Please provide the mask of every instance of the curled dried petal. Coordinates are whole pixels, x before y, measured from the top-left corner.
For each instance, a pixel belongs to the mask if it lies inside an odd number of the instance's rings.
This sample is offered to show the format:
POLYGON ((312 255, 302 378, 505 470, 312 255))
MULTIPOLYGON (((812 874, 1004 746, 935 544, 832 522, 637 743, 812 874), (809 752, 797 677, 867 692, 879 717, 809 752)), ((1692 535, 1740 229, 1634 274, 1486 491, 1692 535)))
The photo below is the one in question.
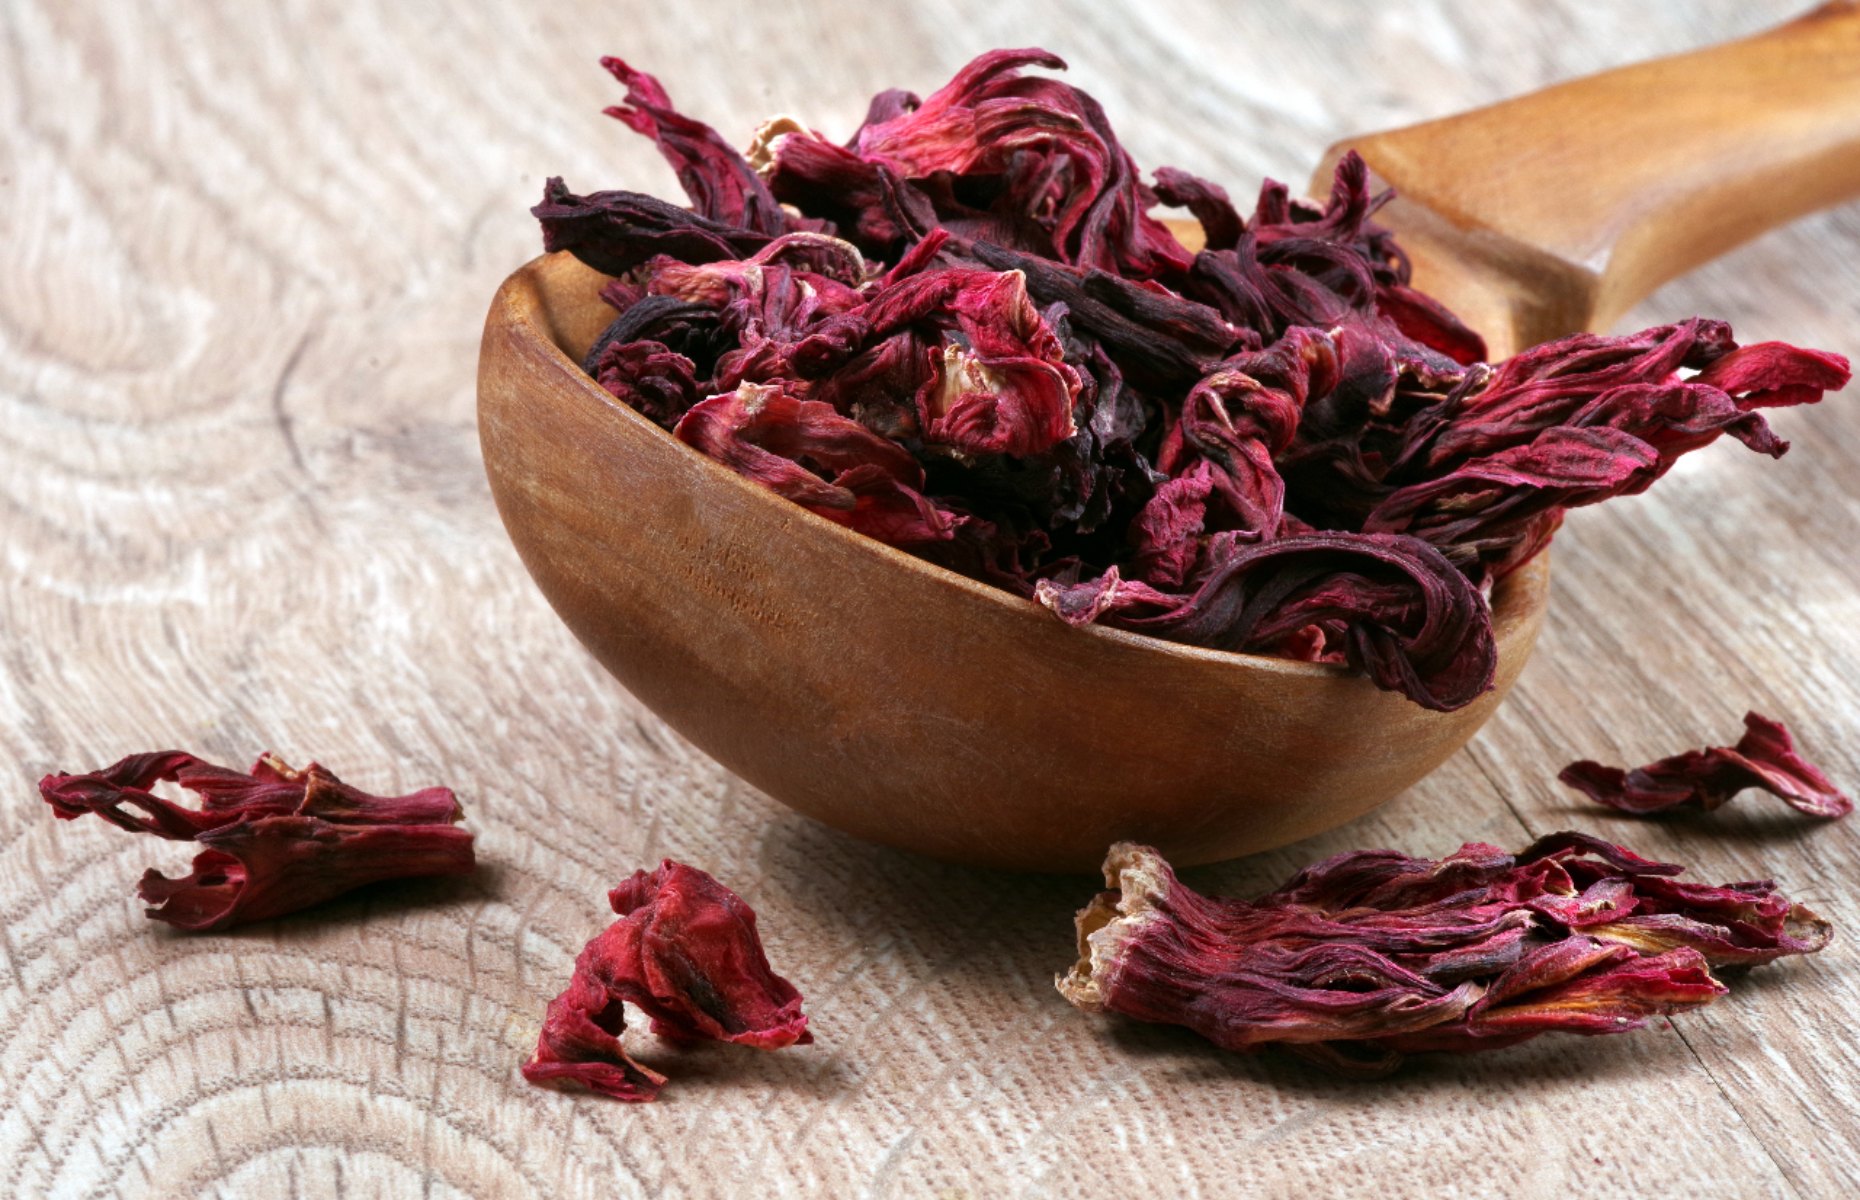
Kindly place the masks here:
POLYGON ((943 336, 938 351, 931 356, 929 376, 915 395, 924 440, 970 455, 1003 454, 1025 457, 1047 451, 1076 432, 1072 414, 1081 386, 1079 374, 1065 362, 1057 336, 1031 303, 1022 274, 947 271, 916 276, 898 285, 866 314, 879 335, 908 323, 937 327, 943 336), (900 292, 918 298, 898 300, 900 292))
POLYGON ((1042 306, 1063 305, 1072 328, 1096 339, 1126 375, 1151 387, 1187 387, 1202 377, 1245 337, 1214 308, 1161 289, 1147 288, 1102 271, 1083 272, 1002 246, 977 241, 963 248, 978 261, 996 271, 1020 271, 1034 300, 1042 306))
POLYGON ((1758 413, 1754 389, 1766 388, 1770 404, 1818 401, 1822 388, 1846 382, 1826 355, 1765 347, 1762 355, 1745 356, 1722 323, 1697 320, 1619 338, 1581 335, 1532 349, 1412 418, 1386 481, 1412 476, 1415 481, 1388 488, 1361 518, 1365 530, 1410 533, 1440 547, 1457 565, 1475 575, 1503 576, 1539 550, 1562 511, 1645 490, 1682 456, 1728 434, 1758 452, 1778 457, 1788 449, 1758 413), (1704 364, 1707 369, 1685 382, 1673 375, 1679 367, 1704 364))
POLYGON ((673 431, 679 439, 786 498, 826 514, 856 508, 854 492, 833 482, 841 473, 874 465, 896 480, 909 480, 919 473, 915 462, 904 449, 840 415, 826 403, 803 399, 780 385, 745 383, 727 395, 714 396, 691 407, 673 431))
POLYGON ((532 1083, 568 1081, 626 1101, 652 1101, 666 1078, 634 1061, 622 1048, 625 1003, 646 1013, 654 1033, 671 1042, 722 1041, 767 1050, 812 1043, 798 990, 769 967, 750 907, 706 872, 667 859, 654 872, 640 871, 611 891, 608 900, 620 918, 588 943, 577 959, 570 985, 548 1007, 535 1053, 521 1070, 532 1083))
POLYGON ((1207 530, 1207 503, 1215 487, 1215 466, 1203 459, 1165 480, 1131 523, 1131 538, 1134 544, 1133 573, 1158 587, 1180 589, 1201 555, 1202 534, 1207 530))
POLYGON ((1653 814, 1687 807, 1710 812, 1749 788, 1766 790, 1805 814, 1829 819, 1845 816, 1853 810, 1853 801, 1835 787, 1825 774, 1796 751, 1792 736, 1782 724, 1752 711, 1745 716, 1745 733, 1735 746, 1688 751, 1629 771, 1586 760, 1565 767, 1558 778, 1602 804, 1635 814, 1653 814))
MULTIPOLYGON (((1647 958, 1585 937, 1540 947, 1507 971, 1463 1020, 1376 1041, 1384 1072, 1399 1064, 1401 1054, 1425 1052, 1463 1052, 1504 1048, 1544 1033, 1559 1032, 1597 1036, 1641 1029, 1649 1017, 1675 1014, 1711 1002, 1729 991, 1711 974, 1703 957, 1686 948, 1647 958)), ((1362 1056, 1343 1055, 1345 1063, 1362 1056)))
POLYGON ((937 231, 937 215, 932 201, 885 165, 865 159, 811 131, 797 128, 780 130, 767 142, 766 178, 772 193, 780 200, 817 215, 866 252, 882 258, 892 258, 904 247, 937 231))
POLYGON ((1825 392, 1841 389, 1851 378, 1850 362, 1842 355, 1805 349, 1778 342, 1765 342, 1737 348, 1711 362, 1693 381, 1737 396, 1744 408, 1790 406, 1818 402, 1825 392))
POLYGON ((1285 487, 1274 460, 1292 442, 1315 377, 1321 381, 1335 370, 1336 358, 1330 339, 1301 329, 1264 350, 1239 354, 1225 360, 1190 390, 1158 454, 1158 467, 1176 477, 1196 458, 1211 463, 1215 469, 1209 477, 1220 503, 1211 530, 1245 534, 1256 540, 1277 537, 1283 524, 1285 487))
POLYGON ((606 113, 653 140, 677 174, 696 212, 711 220, 773 236, 789 232, 793 226, 788 215, 744 158, 709 126, 677 112, 657 79, 610 55, 600 62, 628 91, 626 104, 607 108, 606 113))
POLYGON ((611 928, 625 931, 617 951, 628 961, 615 985, 651 1018, 653 1033, 675 1041, 718 1040, 770 1050, 812 1042, 797 989, 770 969, 757 932, 756 914, 742 899, 707 873, 667 859, 654 872, 640 871, 609 892, 610 907, 622 918, 611 928))
POLYGON ((1497 664, 1488 606, 1478 591, 1435 550, 1411 537, 1309 531, 1250 545, 1229 541, 1210 548, 1211 564, 1193 595, 1164 595, 1152 589, 1136 590, 1110 577, 1071 587, 1044 585, 1036 596, 1051 609, 1094 610, 1096 617, 1125 628, 1174 640, 1221 649, 1268 653, 1312 625, 1335 625, 1349 661, 1383 688, 1398 690, 1426 708, 1459 708, 1491 688, 1497 664), (1116 601, 1087 599, 1078 589, 1101 590, 1114 584, 1121 594, 1116 601))
POLYGON ((1163 224, 1146 214, 1153 200, 1098 104, 1083 92, 1057 80, 1020 74, 1024 67, 1065 68, 1063 60, 1041 49, 995 50, 977 57, 944 86, 912 107, 891 109, 884 119, 866 123, 855 135, 850 148, 860 157, 918 185, 932 198, 940 223, 985 240, 1031 251, 1067 264, 1110 270, 1127 277, 1146 278, 1182 269, 1189 257, 1163 224))
POLYGON ((1169 206, 1187 208, 1201 226, 1206 248, 1216 250, 1233 248, 1244 231, 1244 223, 1225 190, 1213 182, 1174 168, 1164 167, 1155 171, 1155 190, 1159 199, 1169 206))
MULTIPOLYGON (((569 986, 548 1005, 535 1052, 521 1071, 531 1083, 571 1082, 616 1099, 632 1102, 655 1101, 667 1078, 630 1057, 623 1048, 624 1006, 590 964, 586 970, 579 959, 569 986)), ((587 959, 593 947, 592 942, 581 958, 587 959)))
POLYGON ((1487 348, 1483 337, 1468 326, 1436 299, 1402 283, 1380 283, 1376 292, 1376 310, 1383 316, 1387 317, 1403 335, 1467 367, 1487 360, 1487 348))
POLYGON ((593 269, 616 277, 651 259, 663 255, 689 262, 744 258, 766 244, 769 236, 709 218, 649 196, 627 191, 604 191, 582 196, 570 192, 560 177, 548 179, 542 201, 531 210, 541 224, 546 252, 567 251, 593 269))
POLYGON ((216 930, 293 913, 364 885, 385 880, 471 873, 475 868, 472 834, 457 825, 463 814, 451 790, 437 786, 402 796, 376 796, 349 786, 316 763, 296 771, 268 752, 245 774, 178 750, 128 756, 110 767, 88 774, 44 776, 39 791, 61 820, 93 814, 123 829, 202 845, 188 876, 174 879, 148 870, 138 887, 149 917, 192 931, 216 930), (201 796, 202 807, 191 810, 148 790, 166 780, 201 796))
POLYGON ((1559 833, 1515 855, 1474 843, 1441 860, 1417 859, 1388 850, 1342 854, 1308 868, 1279 889, 1252 901, 1205 896, 1185 886, 1155 850, 1128 842, 1112 846, 1105 863, 1106 890, 1077 914, 1078 960, 1056 983, 1061 994, 1081 1009, 1187 1026, 1227 1050, 1284 1044, 1311 1061, 1354 1074, 1384 1074, 1410 1052, 1497 1049, 1548 1032, 1608 1034, 1639 1028, 1648 1016, 1681 1012, 1727 993, 1710 966, 1755 963, 1826 946, 1827 923, 1774 894, 1770 884, 1696 885, 1673 880, 1678 870, 1584 835, 1559 833))
POLYGON ((589 371, 603 387, 617 398, 658 423, 672 425, 698 400, 695 366, 690 359, 655 341, 644 340, 629 342, 612 342, 602 346, 589 371))
POLYGON ((1481 994, 1475 984, 1442 987, 1380 955, 1342 941, 1270 940, 1271 914, 1249 912, 1236 903, 1205 897, 1181 885, 1166 862, 1154 850, 1122 842, 1113 847, 1104 870, 1112 890, 1101 895, 1078 915, 1079 960, 1056 984, 1068 1001, 1089 1011, 1114 1011, 1142 1019, 1187 1025, 1226 1049, 1243 1049, 1269 1042, 1319 1042, 1423 1029, 1463 1015, 1481 994))

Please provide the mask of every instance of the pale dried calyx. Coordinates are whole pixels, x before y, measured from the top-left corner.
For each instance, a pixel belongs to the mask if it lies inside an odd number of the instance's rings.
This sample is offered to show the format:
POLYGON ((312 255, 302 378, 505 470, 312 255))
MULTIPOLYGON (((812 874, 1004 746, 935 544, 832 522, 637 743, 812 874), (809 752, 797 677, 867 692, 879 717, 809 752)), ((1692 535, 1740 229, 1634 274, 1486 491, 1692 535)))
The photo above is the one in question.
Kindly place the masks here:
POLYGON ((1163 918, 1156 906, 1166 894, 1172 878, 1167 865, 1154 849, 1131 842, 1119 842, 1110 848, 1103 868, 1107 887, 1113 890, 1100 893, 1075 917, 1079 958, 1069 970, 1055 979, 1059 993, 1076 1006, 1091 1011, 1103 1011, 1105 992, 1111 988, 1123 957, 1121 950, 1145 925, 1163 918))
POLYGON ((805 127, 798 119, 784 115, 779 115, 764 122, 756 131, 744 155, 749 166, 760 175, 767 175, 775 165, 775 143, 781 138, 789 134, 805 132, 805 127))

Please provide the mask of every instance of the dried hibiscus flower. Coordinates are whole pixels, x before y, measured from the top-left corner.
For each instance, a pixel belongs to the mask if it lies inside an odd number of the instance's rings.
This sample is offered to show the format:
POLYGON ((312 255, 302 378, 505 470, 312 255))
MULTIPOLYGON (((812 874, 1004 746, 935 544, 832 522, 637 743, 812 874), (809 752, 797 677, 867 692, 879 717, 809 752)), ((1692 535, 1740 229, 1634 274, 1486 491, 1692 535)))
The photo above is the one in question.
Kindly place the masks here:
POLYGON ((474 870, 473 834, 457 825, 463 814, 451 790, 439 786, 396 797, 374 796, 345 784, 317 763, 296 771, 268 752, 246 773, 215 765, 184 752, 164 751, 130 756, 107 768, 89 774, 44 776, 39 791, 61 820, 92 814, 124 829, 202 845, 188 876, 174 880, 150 869, 138 885, 149 916, 192 931, 215 930, 296 912, 366 884, 392 879, 469 874, 474 870), (164 780, 201 796, 201 808, 189 810, 148 790, 164 780))
POLYGON ((1739 347, 1724 323, 1698 319, 1617 337, 1577 334, 1488 367, 1481 336, 1412 285, 1408 259, 1373 216, 1390 194, 1373 194, 1363 159, 1346 154, 1323 205, 1304 203, 1269 181, 1245 216, 1221 186, 1165 166, 1146 183, 1098 104, 1078 88, 1028 69, 1064 67, 1056 56, 1030 48, 987 52, 926 98, 896 89, 874 97, 864 123, 842 144, 785 117, 763 127, 745 156, 709 127, 678 112, 656 79, 612 58, 603 62, 628 91, 611 113, 654 142, 676 171, 690 208, 621 190, 577 195, 555 178, 536 209, 548 251, 565 250, 613 278, 601 293, 617 314, 585 363, 604 388, 688 444, 824 518, 1045 605, 1069 623, 1101 623, 1203 645, 1352 666, 1430 709, 1458 709, 1490 689, 1495 658, 1489 607, 1492 585, 1545 548, 1568 510, 1646 489, 1686 453, 1727 435, 1768 456, 1787 450, 1757 409, 1814 402, 1849 379, 1844 358, 1776 343, 1739 347), (1151 212, 1160 203, 1189 210, 1206 233, 1204 249, 1189 253, 1151 212))
POLYGON ((798 989, 770 969, 757 931, 755 912, 734 893, 701 870, 667 859, 653 872, 640 871, 609 893, 609 901, 620 918, 587 944, 577 959, 570 985, 548 1007, 536 1051, 521 1071, 530 1082, 570 1081, 625 1101, 652 1101, 666 1078, 630 1058, 621 1043, 626 1002, 647 1014, 654 1034, 678 1044, 714 1039, 769 1050, 812 1042, 798 989))
POLYGON ((1252 901, 1204 896, 1182 885, 1156 850, 1125 842, 1112 847, 1104 867, 1110 888, 1078 914, 1079 961, 1057 981, 1061 994, 1080 1008, 1187 1026, 1225 1049, 1249 1050, 1273 1043, 1337 1070, 1374 1075, 1393 1069, 1408 1052, 1494 1050, 1548 1032, 1606 1034, 1640 1028, 1649 1017, 1693 1008, 1727 992, 1709 968, 1753 964, 1822 949, 1833 936, 1828 922, 1780 895, 1769 881, 1710 886, 1679 882, 1680 867, 1648 860, 1584 834, 1546 836, 1516 855, 1476 842, 1437 862, 1380 850, 1346 853, 1309 867, 1278 890, 1252 901))
POLYGON ((1746 732, 1734 747, 1715 747, 1685 752, 1630 771, 1585 760, 1564 767, 1558 778, 1597 802, 1633 814, 1651 814, 1687 807, 1710 812, 1750 787, 1767 791, 1804 813, 1823 818, 1841 818, 1853 810, 1853 801, 1837 789, 1821 770, 1797 753, 1791 736, 1783 724, 1751 711, 1745 718, 1746 732))

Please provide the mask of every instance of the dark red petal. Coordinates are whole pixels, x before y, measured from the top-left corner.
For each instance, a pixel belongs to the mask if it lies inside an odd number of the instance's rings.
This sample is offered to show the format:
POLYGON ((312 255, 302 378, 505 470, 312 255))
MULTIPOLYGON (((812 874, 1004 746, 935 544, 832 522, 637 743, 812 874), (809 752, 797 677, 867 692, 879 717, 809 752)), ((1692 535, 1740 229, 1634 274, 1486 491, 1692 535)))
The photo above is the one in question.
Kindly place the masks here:
POLYGON ((1161 202, 1172 207, 1187 208, 1201 226, 1206 248, 1215 250, 1231 249, 1238 241, 1244 229, 1244 223, 1225 190, 1215 183, 1174 168, 1162 167, 1155 172, 1155 190, 1161 202))
POLYGON ((579 956, 569 986, 548 1008, 536 1051, 522 1072, 533 1082, 569 1080, 627 1101, 654 1099, 665 1078, 635 1063, 622 1049, 623 1005, 631 1002, 649 1017, 653 1032, 673 1042, 722 1041, 768 1050, 812 1042, 799 991, 769 968, 750 907, 705 872, 667 859, 654 872, 639 871, 610 892, 609 901, 620 918, 589 942, 579 956))
MULTIPOLYGON (((860 128, 848 149, 861 160, 909 183, 932 204, 936 221, 961 233, 1071 265, 1106 270, 1132 279, 1179 273, 1190 257, 1164 226, 1146 213, 1154 200, 1095 100, 1059 80, 1021 75, 1023 67, 1064 68, 1063 60, 1042 50, 995 50, 977 57, 944 86, 915 105, 874 105, 874 119, 860 128)), ((878 223, 865 218, 856 223, 867 229, 878 223)))
POLYGON ((1464 706, 1491 688, 1497 663, 1487 604, 1470 582, 1435 550, 1414 538, 1314 531, 1254 544, 1224 543, 1209 549, 1210 568, 1199 580, 1197 590, 1161 611, 1117 613, 1118 626, 1187 643, 1251 652, 1268 652, 1315 622, 1336 622, 1347 631, 1345 642, 1348 659, 1383 688, 1400 691, 1425 707, 1448 710, 1464 706))
POLYGON ((594 951, 595 942, 582 952, 569 987, 548 1005, 536 1050, 521 1070, 526 1079, 537 1084, 571 1082, 623 1101, 648 1102, 655 1100, 667 1078, 627 1056, 620 1041, 624 1026, 624 1006, 584 964, 594 951))
POLYGON ((1852 379, 1848 359, 1835 353, 1804 349, 1777 342, 1766 342, 1738 348, 1713 361, 1694 380, 1738 396, 1745 408, 1784 406, 1818 402, 1824 393, 1842 388, 1852 379))
POLYGON ((1378 313, 1389 318, 1404 335, 1447 356, 1457 363, 1469 366, 1487 359, 1487 347, 1483 338, 1432 297, 1400 283, 1383 283, 1377 288, 1376 305, 1378 313))
POLYGON ((774 236, 797 228, 744 157, 711 128, 676 111, 656 78, 635 69, 617 57, 604 57, 600 63, 627 88, 627 103, 604 111, 653 141, 675 171, 696 212, 712 221, 774 236))
POLYGON ((855 510, 858 502, 852 491, 833 482, 842 473, 863 467, 875 467, 894 480, 907 484, 921 480, 920 470, 910 455, 895 443, 842 416, 826 403, 803 399, 781 385, 744 383, 731 393, 704 400, 692 407, 676 425, 675 436, 785 498, 826 513, 855 510))
POLYGON ((1782 724, 1751 711, 1745 718, 1746 732, 1735 747, 1711 747, 1675 755, 1632 770, 1610 767, 1591 761, 1579 761, 1564 768, 1558 778, 1598 802, 1630 813, 1653 814, 1687 807, 1710 812, 1750 787, 1768 791, 1804 813, 1823 818, 1840 818, 1851 812, 1854 804, 1820 770, 1797 753, 1792 737, 1782 724))
POLYGON ((757 933, 755 913, 740 898, 703 871, 666 859, 655 872, 640 871, 609 893, 611 906, 624 919, 615 925, 638 930, 638 977, 627 979, 626 997, 651 1016, 655 1034, 681 1040, 721 1040, 768 1050, 812 1042, 796 987, 771 971, 757 933))
POLYGON ((1183 886, 1155 850, 1125 842, 1112 847, 1104 869, 1111 889, 1078 913, 1079 961, 1057 981, 1061 993, 1080 1008, 1187 1026, 1229 1050, 1283 1043, 1311 1061, 1353 1074, 1386 1074, 1408 1052, 1494 1050, 1546 1032, 1609 1034, 1637 1028, 1651 1015, 1681 1012, 1726 993, 1709 966, 1754 963, 1822 949, 1830 934, 1827 923, 1758 882, 1711 887, 1672 880, 1677 869, 1585 835, 1566 833, 1548 836, 1516 856, 1476 842, 1441 860, 1417 859, 1388 850, 1342 854, 1312 866, 1272 893, 1251 901, 1205 896, 1183 886))
POLYGON ((456 825, 463 813, 449 788, 431 788, 401 796, 377 796, 352 788, 315 763, 297 772, 267 753, 245 775, 175 750, 134 756, 88 775, 47 775, 40 783, 41 793, 59 817, 69 819, 90 812, 127 830, 202 844, 189 875, 175 880, 149 870, 138 887, 150 916, 191 931, 219 929, 296 912, 369 883, 395 879, 468 874, 475 869, 472 833, 456 825), (174 782, 204 798, 201 809, 191 811, 146 790, 158 781, 174 782))
POLYGON ((620 275, 659 255, 670 255, 689 263, 743 258, 767 243, 768 236, 746 228, 712 220, 653 197, 626 191, 595 192, 583 197, 570 192, 559 177, 548 180, 542 201, 531 210, 542 226, 545 252, 567 251, 592 268, 609 275, 620 275))

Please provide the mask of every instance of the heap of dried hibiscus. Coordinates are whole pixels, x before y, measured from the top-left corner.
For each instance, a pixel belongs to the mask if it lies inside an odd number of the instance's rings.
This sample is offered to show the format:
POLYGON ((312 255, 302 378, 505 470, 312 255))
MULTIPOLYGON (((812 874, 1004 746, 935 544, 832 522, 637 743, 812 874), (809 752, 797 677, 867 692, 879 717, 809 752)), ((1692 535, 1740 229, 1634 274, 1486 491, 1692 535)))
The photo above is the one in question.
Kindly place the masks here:
POLYGON ((1756 409, 1812 402, 1850 377, 1841 357, 1772 343, 1739 347, 1725 324, 1700 318, 1623 337, 1576 335, 1487 367, 1482 338, 1410 284, 1402 250, 1369 219, 1387 195, 1371 196, 1363 161, 1345 157, 1325 207, 1308 206, 1269 182, 1245 219, 1218 185, 1165 167, 1146 185, 1095 101, 1074 87, 1021 69, 1064 65, 1042 50, 985 53, 928 98, 888 90, 844 146, 784 118, 765 125, 745 158, 709 127, 677 112, 656 80, 612 58, 605 65, 628 88, 628 103, 608 111, 657 143, 690 197, 689 209, 629 191, 577 195, 553 179, 536 209, 546 243, 614 277, 601 294, 619 313, 585 361, 604 388, 696 448, 820 516, 1041 603, 1071 623, 1099 621, 1192 644, 1352 665, 1430 709, 1456 709, 1490 688, 1496 658, 1488 605, 1492 585, 1543 549, 1568 509, 1645 489, 1683 454, 1726 434, 1772 457, 1787 449, 1756 409), (1149 211, 1159 203, 1188 209, 1204 228, 1207 248, 1189 253, 1149 211))

